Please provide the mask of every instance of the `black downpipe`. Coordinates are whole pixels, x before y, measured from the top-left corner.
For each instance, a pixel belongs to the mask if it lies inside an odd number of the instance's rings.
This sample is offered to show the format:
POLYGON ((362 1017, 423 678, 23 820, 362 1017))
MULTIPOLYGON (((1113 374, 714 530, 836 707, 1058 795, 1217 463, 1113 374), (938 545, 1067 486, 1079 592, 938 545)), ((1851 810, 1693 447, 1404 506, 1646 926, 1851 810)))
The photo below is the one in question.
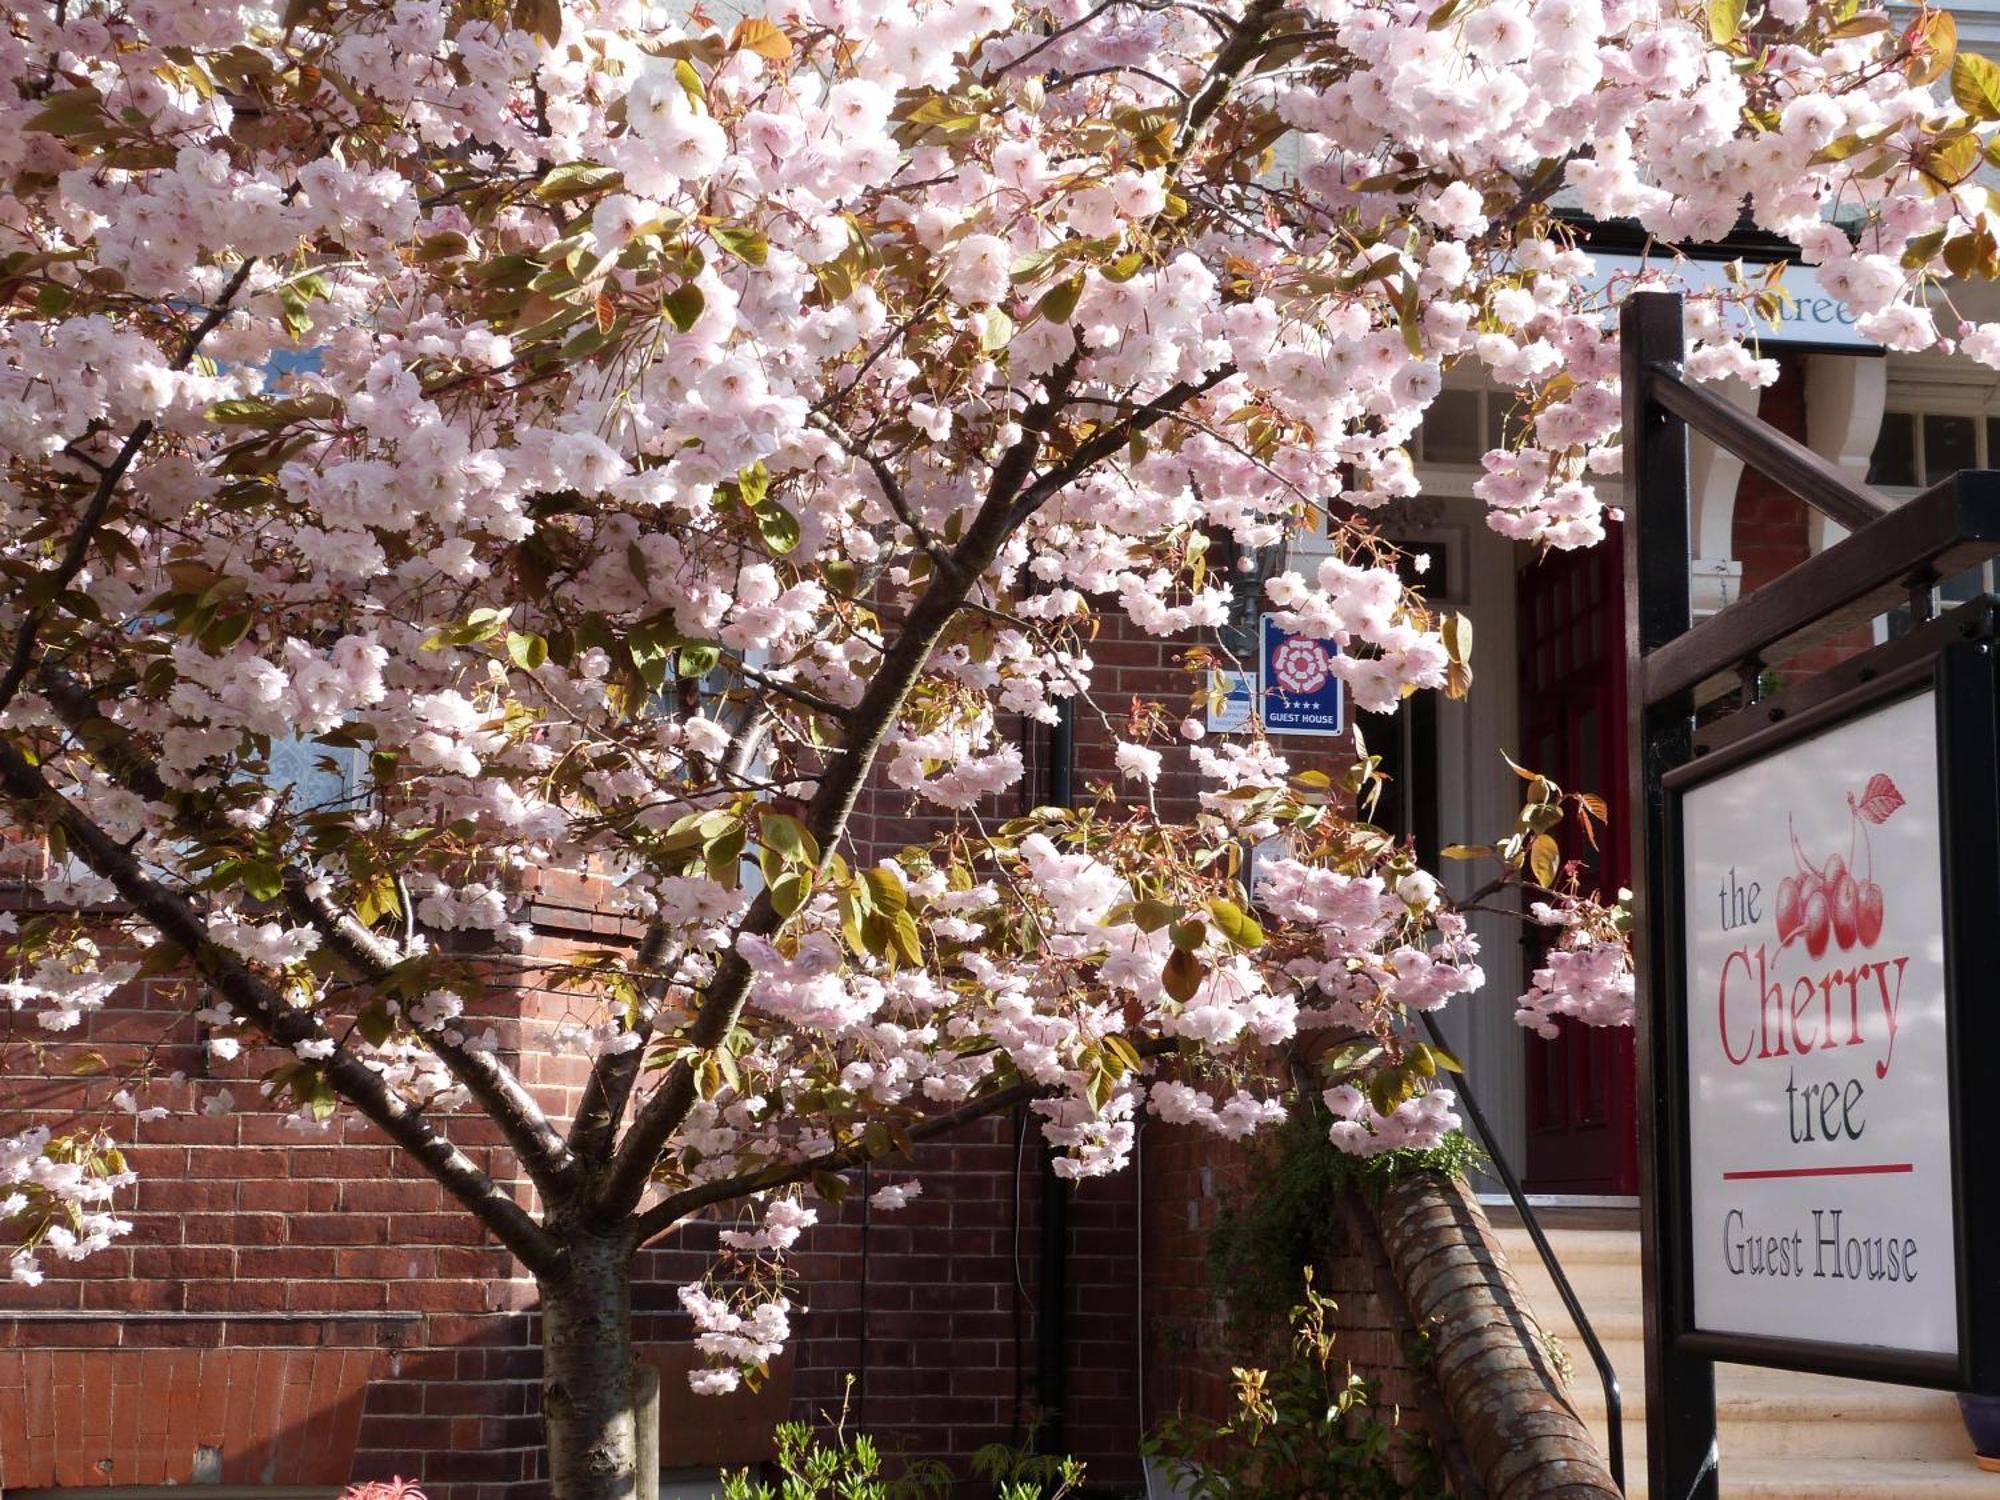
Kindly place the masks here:
MULTIPOLYGON (((1066 1398, 1066 1355, 1067 1251, 1069 1184, 1054 1170, 1059 1153, 1047 1146, 1042 1153, 1042 1198, 1040 1268, 1037 1322, 1037 1391, 1041 1420, 1036 1429, 1035 1449, 1039 1454, 1063 1453, 1066 1398)), ((1074 700, 1065 697, 1058 705, 1059 718, 1049 733, 1048 793, 1050 805, 1067 808, 1072 804, 1075 751, 1074 700)))

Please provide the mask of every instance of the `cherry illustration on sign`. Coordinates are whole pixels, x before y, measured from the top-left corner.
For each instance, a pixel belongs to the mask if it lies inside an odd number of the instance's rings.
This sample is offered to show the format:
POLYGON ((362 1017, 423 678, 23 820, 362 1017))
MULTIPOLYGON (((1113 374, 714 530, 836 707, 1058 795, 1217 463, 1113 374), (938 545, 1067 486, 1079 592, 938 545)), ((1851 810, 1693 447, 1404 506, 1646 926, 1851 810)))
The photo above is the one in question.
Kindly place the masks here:
POLYGON ((1849 792, 1850 846, 1846 856, 1831 853, 1817 866, 1807 856, 1793 830, 1791 840, 1797 873, 1780 882, 1774 916, 1781 947, 1802 936, 1809 956, 1816 959, 1825 952, 1831 939, 1843 952, 1857 946, 1871 949, 1880 938, 1885 917, 1884 894, 1873 876, 1872 846, 1867 829, 1883 823, 1906 803, 1891 777, 1878 772, 1869 778, 1859 799, 1849 792), (1852 868, 1857 830, 1868 873, 1858 880, 1852 868))

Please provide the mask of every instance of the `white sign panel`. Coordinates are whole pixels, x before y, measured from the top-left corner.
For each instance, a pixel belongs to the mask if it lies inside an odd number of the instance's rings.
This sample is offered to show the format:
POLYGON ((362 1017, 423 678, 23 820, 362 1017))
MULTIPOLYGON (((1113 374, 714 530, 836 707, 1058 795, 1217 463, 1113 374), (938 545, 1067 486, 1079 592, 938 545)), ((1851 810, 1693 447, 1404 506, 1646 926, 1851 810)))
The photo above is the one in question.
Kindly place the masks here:
MULTIPOLYGON (((1768 346, 1799 346, 1880 354, 1882 348, 1858 332, 1854 313, 1824 288, 1814 267, 1789 263, 1782 273, 1781 285, 1790 298, 1776 322, 1762 320, 1742 300, 1722 303, 1724 329, 1736 336, 1768 346)), ((1651 283, 1693 294, 1741 292, 1728 278, 1727 261, 1700 261, 1659 254, 1649 256, 1591 251, 1597 270, 1585 283, 1601 291, 1617 282, 1622 293, 1641 272, 1651 272, 1651 283)), ((1743 262, 1744 280, 1753 288, 1762 286, 1769 263, 1743 262)))
POLYGON ((1682 803, 1694 1325, 1699 1330, 1949 1355, 1957 1353, 1958 1329, 1942 903, 1943 885, 1935 695, 1929 691, 1876 709, 1686 790, 1682 803))
POLYGON ((1254 721, 1253 702, 1256 680, 1254 672, 1234 669, 1211 669, 1210 686, 1206 712, 1206 727, 1208 731, 1218 733, 1239 733, 1251 729, 1254 721))

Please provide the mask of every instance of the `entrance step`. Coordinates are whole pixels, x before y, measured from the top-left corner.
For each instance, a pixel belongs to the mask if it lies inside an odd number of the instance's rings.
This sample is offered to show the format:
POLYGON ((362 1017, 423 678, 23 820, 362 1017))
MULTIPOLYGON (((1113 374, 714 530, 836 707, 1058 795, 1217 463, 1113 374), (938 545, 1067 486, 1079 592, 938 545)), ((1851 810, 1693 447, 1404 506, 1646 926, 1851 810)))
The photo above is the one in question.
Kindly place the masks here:
MULTIPOLYGON (((1735 1365, 1716 1367, 1723 1497, 1731 1500, 2000 1500, 2000 1475, 1979 1470, 1950 1393, 1735 1365)), ((1646 1496, 1643 1298, 1636 1214, 1557 1212, 1543 1218, 1544 1229, 1619 1377, 1623 1397, 1628 1493, 1646 1496)), ((1568 1392, 1606 1453, 1603 1389, 1586 1347, 1570 1322, 1528 1235, 1509 1210, 1489 1210, 1513 1269, 1539 1322, 1558 1340, 1571 1368, 1568 1392)))

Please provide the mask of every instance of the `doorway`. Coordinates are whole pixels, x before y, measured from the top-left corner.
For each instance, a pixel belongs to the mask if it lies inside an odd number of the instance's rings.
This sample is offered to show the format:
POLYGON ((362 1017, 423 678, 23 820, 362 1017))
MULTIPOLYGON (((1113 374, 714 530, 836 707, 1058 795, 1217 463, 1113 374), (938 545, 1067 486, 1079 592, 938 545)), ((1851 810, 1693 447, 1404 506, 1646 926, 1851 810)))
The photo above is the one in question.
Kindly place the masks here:
MULTIPOLYGON (((1608 824, 1594 850, 1575 817, 1556 834, 1566 857, 1582 862, 1582 883, 1610 895, 1629 883, 1629 798, 1624 778, 1625 701, 1622 546, 1615 526, 1603 544, 1575 551, 1547 553, 1520 572, 1517 583, 1521 752, 1524 766, 1556 781, 1567 792, 1594 792, 1607 806, 1608 824)), ((1554 1040, 1525 1031, 1526 1121, 1525 1186, 1545 1194, 1628 1195, 1636 1192, 1636 1121, 1633 1038, 1629 1028, 1593 1027, 1563 1018, 1554 1040)), ((1541 929, 1527 925, 1521 938, 1525 971, 1539 967, 1546 948, 1541 929)))

